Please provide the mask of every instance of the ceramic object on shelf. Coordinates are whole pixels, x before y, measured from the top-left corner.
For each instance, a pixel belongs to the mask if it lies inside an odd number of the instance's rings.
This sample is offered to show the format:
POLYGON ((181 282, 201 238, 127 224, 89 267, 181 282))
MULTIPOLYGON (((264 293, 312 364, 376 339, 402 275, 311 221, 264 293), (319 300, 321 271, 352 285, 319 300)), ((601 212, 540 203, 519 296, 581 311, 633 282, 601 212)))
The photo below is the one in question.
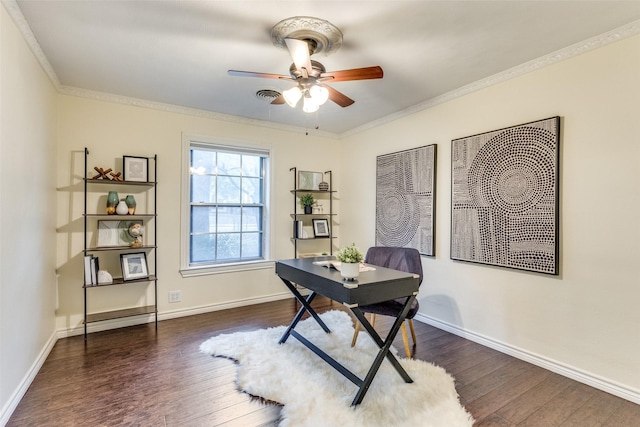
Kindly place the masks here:
POLYGON ((116 213, 119 215, 127 215, 128 213, 128 207, 125 201, 123 200, 119 202, 116 208, 116 213))
POLYGON ((112 284, 113 280, 112 275, 105 270, 99 270, 97 275, 98 283, 96 284, 101 285, 112 284))
POLYGON ((125 202, 128 208, 128 214, 132 216, 135 212, 136 206, 136 201, 133 195, 127 195, 125 199, 125 202))
POLYGON ((320 182, 319 185, 318 189, 321 191, 328 191, 329 189, 329 185, 328 183, 323 181, 324 182, 320 182))
POLYGON ((108 195, 107 196, 106 208, 106 212, 108 215, 112 215, 116 214, 116 208, 119 202, 119 197, 117 192, 115 191, 109 191, 108 195))

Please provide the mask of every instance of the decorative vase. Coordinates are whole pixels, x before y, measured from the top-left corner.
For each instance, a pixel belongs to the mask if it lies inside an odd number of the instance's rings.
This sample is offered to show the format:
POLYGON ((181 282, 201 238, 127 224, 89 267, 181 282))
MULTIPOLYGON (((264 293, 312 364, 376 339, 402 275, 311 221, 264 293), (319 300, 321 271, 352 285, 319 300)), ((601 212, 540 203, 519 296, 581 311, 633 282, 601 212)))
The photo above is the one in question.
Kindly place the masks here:
POLYGON ((352 280, 358 277, 359 271, 360 263, 348 263, 342 262, 340 265, 340 270, 342 277, 348 280, 352 280))
POLYGON ((127 195, 125 199, 125 202, 128 208, 128 214, 132 216, 135 212, 136 207, 136 203, 135 199, 133 195, 127 195))
POLYGON ((318 187, 320 191, 328 191, 329 189, 329 185, 328 183, 323 181, 319 183, 319 187, 318 187))
POLYGON ((119 197, 117 192, 115 191, 109 191, 107 198, 106 207, 106 212, 109 216, 110 215, 116 214, 116 208, 119 202, 119 197))
POLYGON ((304 206, 304 213, 307 214, 312 214, 312 208, 313 210, 312 206, 304 206))
POLYGON ((116 213, 119 215, 127 215, 128 213, 128 207, 125 201, 123 200, 119 202, 116 208, 116 213))

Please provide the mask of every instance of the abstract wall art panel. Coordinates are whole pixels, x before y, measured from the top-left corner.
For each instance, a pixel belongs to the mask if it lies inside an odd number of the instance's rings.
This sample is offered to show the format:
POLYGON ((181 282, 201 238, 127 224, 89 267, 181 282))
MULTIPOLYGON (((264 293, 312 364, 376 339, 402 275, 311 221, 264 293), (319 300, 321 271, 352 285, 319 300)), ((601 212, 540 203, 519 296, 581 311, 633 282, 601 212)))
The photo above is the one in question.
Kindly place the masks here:
POLYGON ((435 237, 434 233, 435 213, 436 148, 436 144, 378 156, 376 166, 376 246, 404 247, 416 248, 422 255, 435 256, 435 237))
POLYGON ((559 208, 559 151, 560 117, 553 117, 538 121, 459 139, 452 140, 452 199, 451 222, 451 259, 530 271, 558 275, 559 232, 558 228, 559 208))

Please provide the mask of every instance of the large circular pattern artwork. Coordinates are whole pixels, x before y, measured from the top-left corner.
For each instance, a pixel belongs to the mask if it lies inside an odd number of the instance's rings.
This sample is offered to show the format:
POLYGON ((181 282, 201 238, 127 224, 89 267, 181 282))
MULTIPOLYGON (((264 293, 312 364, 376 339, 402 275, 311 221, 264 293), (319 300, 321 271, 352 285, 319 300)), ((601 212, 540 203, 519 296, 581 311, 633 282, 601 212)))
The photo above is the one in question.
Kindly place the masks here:
POLYGON ((547 119, 452 141, 452 174, 451 259, 461 260, 551 274, 558 274, 558 184, 559 116, 547 119))
POLYGON ((482 147, 473 161, 468 173, 469 186, 474 200, 479 206, 487 206, 502 210, 506 213, 518 213, 527 211, 539 205, 542 200, 553 198, 555 190, 555 143, 553 134, 543 129, 525 127, 506 130, 493 137, 482 147))

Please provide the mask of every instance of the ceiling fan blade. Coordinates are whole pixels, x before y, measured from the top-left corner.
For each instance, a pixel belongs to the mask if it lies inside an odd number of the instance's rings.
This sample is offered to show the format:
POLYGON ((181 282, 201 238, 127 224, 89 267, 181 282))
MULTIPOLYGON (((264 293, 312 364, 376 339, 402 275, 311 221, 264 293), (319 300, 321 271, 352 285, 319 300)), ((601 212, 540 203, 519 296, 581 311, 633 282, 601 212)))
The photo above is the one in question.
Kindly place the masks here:
POLYGON ((285 42, 292 58, 294 63, 299 71, 306 77, 311 73, 312 69, 309 50, 309 46, 307 42, 303 40, 293 39, 289 38, 285 38, 285 42), (306 69, 306 73, 302 71, 306 69))
POLYGON ((337 104, 342 107, 347 107, 353 104, 355 101, 347 96, 331 87, 326 85, 321 85, 329 90, 329 99, 337 104))
POLYGON ((270 78, 274 79, 295 80, 289 76, 281 75, 277 74, 265 73, 245 71, 232 70, 228 70, 228 74, 232 76, 247 77, 270 78))
POLYGON ((280 104, 284 104, 285 102, 284 96, 281 94, 270 103, 276 105, 280 104))
POLYGON ((324 72, 318 80, 324 81, 335 82, 357 80, 378 79, 383 77, 383 69, 379 66, 368 67, 330 72, 324 72))

